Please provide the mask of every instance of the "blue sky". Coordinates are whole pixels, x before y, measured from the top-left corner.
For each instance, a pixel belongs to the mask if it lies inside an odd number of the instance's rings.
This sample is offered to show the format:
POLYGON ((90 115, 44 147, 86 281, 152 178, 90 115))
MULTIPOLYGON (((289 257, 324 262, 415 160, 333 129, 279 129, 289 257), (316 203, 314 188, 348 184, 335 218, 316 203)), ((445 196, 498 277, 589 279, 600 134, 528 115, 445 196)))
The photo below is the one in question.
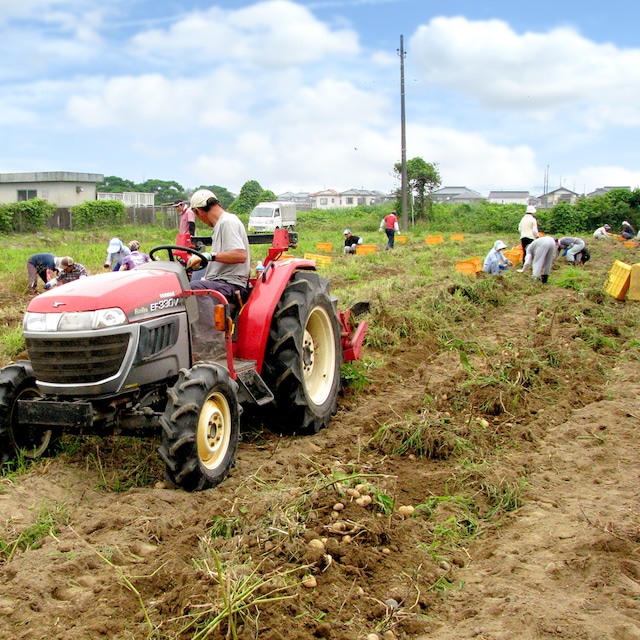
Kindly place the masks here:
POLYGON ((540 1, 536 3, 409 0, 212 0, 109 0, 0 0, 0 173, 39 171, 74 171, 115 175, 138 182, 151 178, 175 180, 187 188, 216 183, 236 192, 251 178, 275 192, 357 188, 390 190, 398 186, 392 166, 401 159, 399 36, 405 40, 406 155, 438 164, 444 186, 463 185, 486 194, 491 189, 529 190, 534 196, 542 193, 546 174, 550 190, 562 185, 581 194, 602 186, 640 186, 640 156, 636 150, 640 129, 640 5, 626 1, 540 1))

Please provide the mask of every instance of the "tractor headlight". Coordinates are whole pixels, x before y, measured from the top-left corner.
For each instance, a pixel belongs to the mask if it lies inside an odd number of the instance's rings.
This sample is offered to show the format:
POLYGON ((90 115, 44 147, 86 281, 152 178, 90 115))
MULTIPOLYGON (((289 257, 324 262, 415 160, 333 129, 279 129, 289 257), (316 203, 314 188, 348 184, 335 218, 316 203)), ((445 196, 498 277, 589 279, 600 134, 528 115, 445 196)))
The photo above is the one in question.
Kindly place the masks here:
POLYGON ((127 323, 127 318, 123 311, 117 307, 108 309, 85 312, 41 313, 26 312, 23 324, 23 330, 32 332, 55 331, 85 331, 93 329, 99 329, 121 325, 127 323))

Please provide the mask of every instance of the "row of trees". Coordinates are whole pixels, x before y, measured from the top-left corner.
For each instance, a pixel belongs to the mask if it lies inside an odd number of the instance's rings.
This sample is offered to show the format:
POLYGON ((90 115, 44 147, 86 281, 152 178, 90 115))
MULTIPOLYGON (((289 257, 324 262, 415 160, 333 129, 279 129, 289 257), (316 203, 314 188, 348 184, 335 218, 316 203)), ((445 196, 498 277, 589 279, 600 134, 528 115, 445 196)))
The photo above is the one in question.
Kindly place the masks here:
POLYGON ((102 184, 98 185, 98 191, 112 193, 134 192, 149 193, 155 193, 155 205, 169 205, 179 199, 187 200, 194 191, 200 189, 208 189, 214 192, 220 201, 223 208, 238 214, 249 213, 258 202, 273 201, 277 199, 273 191, 263 189, 257 180, 250 180, 245 183, 237 197, 227 189, 219 185, 201 185, 193 190, 188 190, 176 181, 165 181, 153 179, 138 183, 115 176, 107 176, 102 184))

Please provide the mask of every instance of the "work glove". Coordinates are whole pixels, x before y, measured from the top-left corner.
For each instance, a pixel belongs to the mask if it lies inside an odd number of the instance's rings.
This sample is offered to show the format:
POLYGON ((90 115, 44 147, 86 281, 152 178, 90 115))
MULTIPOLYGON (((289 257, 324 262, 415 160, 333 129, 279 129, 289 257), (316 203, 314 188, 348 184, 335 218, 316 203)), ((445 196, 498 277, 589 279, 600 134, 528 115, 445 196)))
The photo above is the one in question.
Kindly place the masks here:
MULTIPOLYGON (((201 258, 196 255, 191 255, 187 263, 187 269, 196 269, 201 262, 201 258)), ((202 252, 202 255, 209 261, 211 261, 212 257, 211 253, 207 252, 202 252)))
POLYGON ((104 268, 106 269, 109 269, 111 265, 107 262, 104 264, 104 268))
POLYGON ((53 278, 46 283, 44 284, 44 288, 47 290, 57 285, 57 278, 53 278))

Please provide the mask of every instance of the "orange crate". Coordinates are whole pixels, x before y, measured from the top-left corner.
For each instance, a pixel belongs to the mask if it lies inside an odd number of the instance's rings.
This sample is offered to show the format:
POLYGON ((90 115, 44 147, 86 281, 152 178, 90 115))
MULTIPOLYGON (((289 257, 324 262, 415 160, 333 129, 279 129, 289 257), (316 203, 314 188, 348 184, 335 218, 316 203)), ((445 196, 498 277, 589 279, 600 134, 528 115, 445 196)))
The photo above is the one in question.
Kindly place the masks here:
POLYGON ((450 240, 458 242, 463 242, 464 240, 464 234, 453 234, 451 235, 450 236, 450 240))
POLYGON ((627 240, 623 242, 623 245, 628 248, 633 248, 637 247, 637 243, 634 241, 627 241, 627 240))
POLYGON ((376 245, 363 245, 365 244, 356 246, 356 254, 359 255, 367 255, 372 254, 376 252, 376 245))
POLYGON ((455 268, 456 272, 475 276, 478 272, 482 270, 482 262, 480 257, 473 257, 473 258, 463 261, 456 262, 455 268))
POLYGON ((425 239, 425 244, 429 245, 433 245, 443 243, 444 239, 442 235, 435 235, 433 236, 427 236, 425 239))
POLYGON ((316 250, 329 253, 332 251, 332 243, 321 242, 316 244, 316 250))
POLYGON ((616 260, 613 265, 609 275, 604 286, 606 293, 618 300, 624 300, 628 291, 630 283, 631 265, 618 260, 616 260))
POLYGON ((519 265, 522 261, 522 252, 521 247, 519 247, 509 250, 503 250, 503 255, 514 265, 519 265))
POLYGON ((396 243, 405 244, 407 241, 407 236, 405 235, 396 235, 394 239, 396 243))

